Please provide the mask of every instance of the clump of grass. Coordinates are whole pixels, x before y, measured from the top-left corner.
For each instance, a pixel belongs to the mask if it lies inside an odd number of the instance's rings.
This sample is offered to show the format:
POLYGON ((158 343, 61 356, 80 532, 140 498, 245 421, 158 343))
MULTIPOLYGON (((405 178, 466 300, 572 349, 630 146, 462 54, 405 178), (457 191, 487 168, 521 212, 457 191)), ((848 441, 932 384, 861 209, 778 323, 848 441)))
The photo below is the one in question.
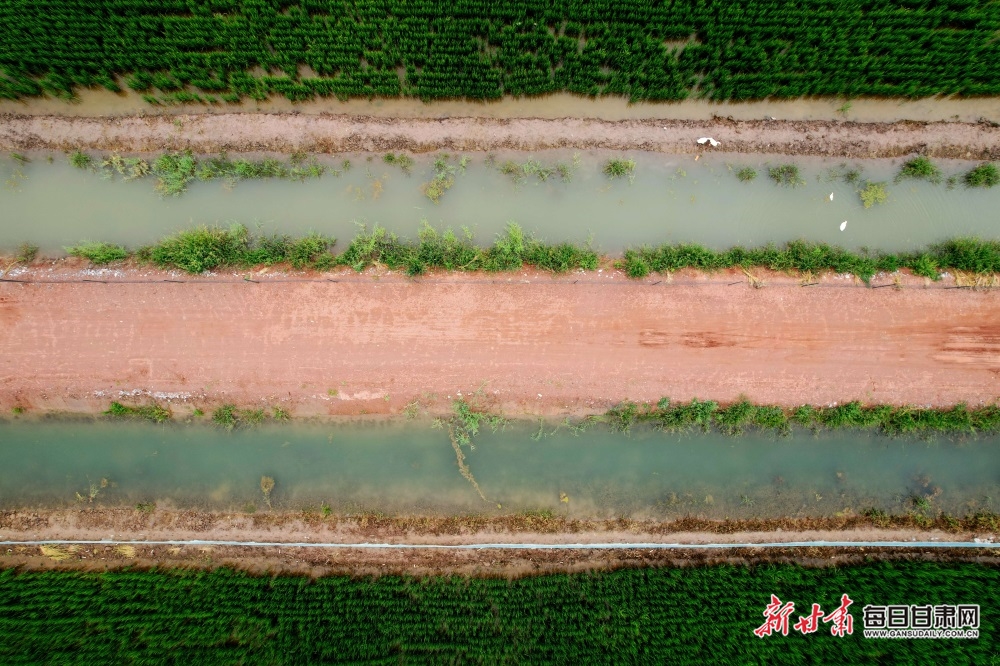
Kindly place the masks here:
POLYGON ((977 187, 990 188, 1000 184, 1000 172, 994 164, 990 163, 983 163, 968 172, 962 177, 967 187, 977 187))
POLYGON ((93 164, 93 158, 89 155, 79 150, 77 150, 69 155, 68 160, 73 167, 80 169, 89 169, 93 164))
POLYGON ((447 154, 439 154, 434 162, 434 168, 435 174, 432 180, 423 185, 423 191, 426 197, 436 204, 440 203, 441 197, 454 185, 457 174, 464 171, 469 159, 463 156, 458 165, 452 163, 452 157, 447 154))
POLYGON ((63 248, 72 256, 83 258, 90 260, 94 264, 101 265, 125 259, 130 255, 125 247, 117 244, 97 242, 86 242, 76 246, 63 248))
POLYGON ((339 264, 350 266, 359 271, 373 265, 383 265, 391 269, 404 269, 409 275, 419 275, 432 268, 442 268, 448 270, 483 270, 492 272, 519 269, 526 263, 555 272, 563 272, 577 268, 595 269, 599 261, 597 253, 589 246, 583 247, 570 244, 548 245, 524 233, 519 225, 510 222, 503 233, 499 233, 492 247, 479 248, 474 245, 471 231, 464 227, 460 235, 449 229, 440 232, 424 222, 416 243, 404 241, 377 225, 369 232, 363 225, 352 243, 338 259, 339 264))
POLYGON ((750 167, 745 167, 736 172, 736 175, 739 180, 743 182, 749 182, 754 180, 758 176, 757 172, 754 168, 750 167))
POLYGON ((117 418, 145 420, 151 421, 157 423, 163 423, 170 419, 172 415, 170 410, 155 403, 139 406, 128 406, 116 401, 111 403, 109 409, 104 412, 105 415, 117 418))
POLYGON ((288 411, 283 409, 280 407, 274 407, 272 411, 274 420, 284 422, 291 420, 291 415, 288 411))
POLYGON ((603 166, 602 171, 605 175, 612 179, 623 178, 627 178, 631 181, 633 180, 636 167, 636 162, 632 158, 624 159, 617 159, 609 159, 603 166))
POLYGON ((579 155, 575 154, 572 163, 557 163, 553 165, 546 165, 534 159, 530 159, 522 163, 508 160, 500 164, 497 168, 501 173, 510 177, 515 184, 521 184, 532 178, 536 178, 543 183, 556 176, 565 182, 570 182, 574 173, 579 166, 579 155))
POLYGON ((865 208, 868 209, 875 205, 881 204, 887 202, 888 195, 885 182, 874 182, 868 181, 865 185, 859 192, 860 197, 865 208))
POLYGON ((160 156, 152 163, 152 173, 158 177, 156 188, 163 196, 176 196, 185 191, 189 183, 195 179, 196 173, 197 161, 189 150, 184 152, 168 153, 160 156))
POLYGON ((942 173, 940 168, 935 165, 927 156, 919 156, 903 163, 895 179, 897 183, 905 179, 921 179, 929 181, 936 184, 942 182, 942 173))
POLYGON ((101 167, 107 171, 116 173, 126 181, 138 179, 147 176, 151 170, 151 166, 146 160, 135 157, 122 157, 117 154, 113 154, 102 161, 101 167))
POLYGON ((311 234, 296 241, 287 236, 252 236, 244 225, 234 224, 227 229, 204 227, 183 231, 162 240, 155 246, 149 249, 146 258, 153 263, 164 268, 179 268, 190 273, 198 273, 224 266, 244 266, 267 265, 288 262, 296 269, 314 267, 319 264, 328 267, 333 263, 328 251, 336 240, 317 234, 311 234))
POLYGON ((11 412, 14 416, 18 416, 23 415, 26 411, 24 407, 20 406, 15 406, 11 408, 11 412))
POLYGON ((774 167, 769 167, 768 172, 769 178, 779 185, 795 187, 805 184, 805 180, 801 177, 799 169, 795 164, 784 164, 774 167))
POLYGON ((15 258, 15 263, 25 264, 29 264, 35 260, 39 251, 39 246, 29 243, 22 243, 18 248, 15 258))
POLYGON ((481 388, 468 398, 459 399, 452 403, 453 414, 449 419, 435 419, 434 427, 448 429, 449 438, 455 452, 458 466, 461 474, 474 488, 484 501, 488 501, 475 479, 465 460, 465 456, 461 446, 468 446, 474 450, 474 439, 482 429, 487 427, 496 432, 506 426, 507 420, 500 414, 489 410, 484 403, 483 393, 481 388))
POLYGON ((413 158, 407 154, 401 153, 397 155, 393 153, 388 153, 382 157, 384 163, 397 166, 407 175, 411 174, 415 162, 413 158))
POLYGON ((267 415, 264 409, 241 409, 232 404, 224 404, 213 412, 212 419, 215 424, 229 430, 253 427, 261 424, 266 420, 267 415))
POLYGON ((672 403, 664 397, 655 405, 639 405, 627 401, 607 411, 600 419, 616 430, 627 432, 637 423, 644 423, 658 429, 673 432, 715 428, 729 435, 740 435, 749 428, 786 434, 793 424, 813 429, 835 429, 846 428, 876 430, 889 435, 932 433, 992 433, 1000 431, 1000 406, 994 405, 971 409, 962 403, 951 408, 929 409, 906 406, 880 405, 865 406, 857 401, 834 407, 815 407, 807 405, 791 410, 772 405, 758 405, 743 399, 724 408, 714 401, 698 401, 672 403))

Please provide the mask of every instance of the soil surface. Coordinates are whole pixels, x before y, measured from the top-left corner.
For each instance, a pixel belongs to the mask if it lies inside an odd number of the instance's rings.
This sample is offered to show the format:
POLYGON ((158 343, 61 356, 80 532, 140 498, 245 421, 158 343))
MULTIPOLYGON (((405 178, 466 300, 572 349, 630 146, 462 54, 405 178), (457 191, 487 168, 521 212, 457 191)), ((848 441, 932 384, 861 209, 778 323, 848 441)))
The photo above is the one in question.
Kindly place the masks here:
POLYGON ((368 116, 285 114, 226 113, 165 116, 73 117, 0 114, 0 150, 60 150, 89 149, 128 152, 189 149, 196 152, 297 151, 320 152, 395 151, 425 152, 439 150, 485 151, 500 150, 534 150, 564 148, 655 151, 669 153, 702 153, 713 148, 696 143, 699 137, 712 137, 721 143, 717 149, 729 152, 793 154, 861 158, 890 157, 921 153, 936 157, 983 160, 1000 158, 1000 123, 984 120, 980 122, 928 122, 864 123, 849 121, 736 120, 725 118, 706 120, 634 119, 616 121, 576 118, 392 118, 368 116))
POLYGON ((182 414, 221 403, 280 405, 296 416, 397 414, 414 401, 431 413, 447 413, 453 399, 478 391, 508 416, 592 414, 627 399, 639 401, 706 399, 728 402, 744 397, 756 402, 789 406, 851 401, 938 406, 994 402, 1000 394, 1000 291, 954 288, 954 281, 931 282, 911 276, 878 276, 873 289, 845 276, 823 275, 807 284, 788 276, 757 274, 761 288, 753 288, 740 272, 689 273, 632 282, 611 268, 562 276, 528 272, 501 275, 435 274, 417 280, 374 270, 364 275, 341 272, 308 275, 276 271, 193 277, 140 269, 71 269, 74 259, 12 271, 0 286, 0 407, 8 413, 15 405, 31 411, 100 412, 113 400, 145 402, 153 398, 182 414))
MULTIPOLYGON (((628 520, 583 521, 516 515, 492 518, 472 516, 447 517, 322 516, 316 513, 270 513, 260 514, 208 513, 157 507, 150 512, 105 506, 49 510, 12 510, 0 512, 0 540, 221 540, 271 542, 464 544, 485 543, 598 543, 621 542, 702 544, 810 541, 995 541, 996 533, 988 530, 876 527, 859 518, 768 521, 709 521, 685 520, 664 523, 628 520)), ((778 549, 688 550, 590 550, 536 551, 514 550, 387 550, 189 545, 97 545, 7 546, 0 549, 0 567, 61 568, 100 570, 130 566, 189 566, 209 568, 224 565, 255 571, 299 573, 313 576, 343 573, 356 575, 389 573, 418 574, 450 573, 513 576, 556 571, 572 571, 652 565, 696 565, 724 562, 796 561, 819 566, 867 561, 872 558, 954 559, 997 562, 1000 554, 991 550, 842 548, 816 547, 778 549)))

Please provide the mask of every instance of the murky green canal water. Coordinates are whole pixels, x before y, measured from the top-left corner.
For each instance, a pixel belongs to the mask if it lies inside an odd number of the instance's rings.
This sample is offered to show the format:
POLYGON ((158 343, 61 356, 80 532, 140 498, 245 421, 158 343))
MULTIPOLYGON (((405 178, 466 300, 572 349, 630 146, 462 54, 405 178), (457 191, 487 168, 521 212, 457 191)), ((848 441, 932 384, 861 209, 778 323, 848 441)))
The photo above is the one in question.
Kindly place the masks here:
MULTIPOLYGON (((419 158, 411 176, 381 161, 382 156, 349 156, 354 166, 342 176, 327 175, 304 183, 281 180, 243 181, 231 186, 221 182, 193 182, 185 194, 163 199, 154 190, 154 178, 128 182, 102 180, 99 174, 72 168, 60 153, 51 164, 39 154, 14 178, 15 163, 5 155, 0 161, 0 208, 0 248, 10 248, 29 240, 49 253, 84 240, 105 240, 137 246, 191 225, 239 222, 268 231, 297 234, 315 230, 338 237, 341 249, 356 231, 355 223, 380 224, 402 235, 414 237, 423 218, 436 226, 469 226, 485 244, 511 220, 550 242, 593 239, 598 249, 612 254, 631 244, 694 241, 718 248, 802 239, 887 250, 911 249, 957 235, 1000 236, 1000 192, 918 182, 890 183, 902 160, 866 160, 854 161, 713 154, 694 162, 693 156, 632 153, 637 163, 634 182, 609 180, 600 170, 609 153, 583 153, 571 182, 530 180, 517 185, 476 154, 437 206, 423 195, 421 186, 433 176, 430 156, 419 158), (861 167, 863 180, 890 181, 888 203, 865 210, 854 186, 835 178, 830 169, 861 167), (800 166, 806 185, 796 188, 780 187, 767 178, 766 168, 791 160, 800 166), (733 171, 750 164, 760 173, 754 182, 739 183, 733 171)), ((533 154, 541 163, 572 162, 572 152, 554 151, 533 154)), ((947 175, 962 173, 971 163, 940 161, 947 175)), ((327 160, 332 168, 340 164, 340 158, 327 160)), ((527 154, 513 156, 523 162, 527 154)))
POLYGON ((925 511, 958 514, 1000 507, 1000 439, 918 441, 852 433, 814 435, 803 431, 783 438, 755 434, 736 438, 715 434, 670 435, 640 430, 628 437, 598 428, 579 434, 549 426, 544 437, 535 439, 539 426, 517 425, 501 433, 480 435, 466 461, 488 500, 484 501, 460 474, 447 435, 426 423, 338 424, 299 423, 231 433, 208 426, 164 426, 99 422, 21 421, 0 424, 0 504, 7 506, 75 505, 77 492, 86 499, 92 484, 98 489, 94 503, 133 505, 143 501, 221 509, 265 508, 259 480, 266 474, 276 481, 271 501, 276 508, 316 508, 326 503, 336 511, 375 510, 396 513, 446 513, 545 510, 581 517, 698 515, 714 517, 818 516, 875 507, 892 512, 917 510, 916 496, 928 499, 925 511))

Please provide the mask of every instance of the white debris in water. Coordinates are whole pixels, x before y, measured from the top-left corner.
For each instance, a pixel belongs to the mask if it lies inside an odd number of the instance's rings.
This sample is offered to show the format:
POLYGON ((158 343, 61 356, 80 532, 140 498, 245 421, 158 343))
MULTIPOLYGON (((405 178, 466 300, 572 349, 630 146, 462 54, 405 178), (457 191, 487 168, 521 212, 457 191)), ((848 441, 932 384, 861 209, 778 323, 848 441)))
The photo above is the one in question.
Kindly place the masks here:
POLYGON ((846 220, 842 222, 840 226, 840 231, 844 231, 846 229, 847 225, 847 221, 846 220))
POLYGON ((703 144, 707 143, 713 147, 718 147, 722 143, 710 137, 703 137, 696 140, 698 144, 703 144))
POLYGON ((829 198, 830 201, 833 201, 834 197, 834 193, 830 193, 829 198))

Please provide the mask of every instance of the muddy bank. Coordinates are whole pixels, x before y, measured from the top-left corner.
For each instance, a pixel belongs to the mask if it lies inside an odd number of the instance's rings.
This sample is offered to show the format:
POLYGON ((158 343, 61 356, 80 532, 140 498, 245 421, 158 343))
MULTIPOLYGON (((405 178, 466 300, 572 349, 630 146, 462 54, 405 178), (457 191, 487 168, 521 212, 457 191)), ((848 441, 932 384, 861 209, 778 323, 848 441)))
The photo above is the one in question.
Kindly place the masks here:
POLYGON ((1000 125, 994 122, 926 122, 866 123, 843 121, 732 120, 724 117, 705 120, 635 119, 615 121, 573 118, 389 118, 370 116, 230 113, 163 116, 77 117, 0 114, 0 150, 100 150, 124 152, 149 152, 166 149, 202 152, 303 151, 320 153, 405 151, 419 153, 441 150, 478 151, 511 150, 529 151, 562 148, 651 151, 677 154, 701 153, 712 148, 697 144, 697 138, 709 136, 721 142, 719 150, 737 153, 763 153, 861 158, 893 157, 917 153, 938 157, 976 160, 1000 159, 1000 125))
MULTIPOLYGON (((932 521, 920 527, 911 516, 897 516, 877 525, 862 517, 808 519, 711 521, 692 518, 668 522, 629 520, 581 521, 549 516, 522 514, 499 517, 467 516, 450 517, 361 515, 323 515, 318 512, 242 514, 181 511, 159 507, 149 510, 86 507, 49 510, 0 511, 0 537, 4 540, 144 540, 220 540, 352 543, 381 542, 441 544, 474 543, 602 543, 615 542, 674 543, 749 543, 779 541, 968 541, 997 538, 988 520, 932 521)), ((848 549, 828 547, 721 551, 455 551, 270 548, 223 546, 120 546, 102 544, 54 547, 10 546, 0 550, 0 567, 103 569, 131 566, 237 567, 253 571, 292 572, 306 575, 404 573, 416 574, 447 573, 518 576, 534 573, 656 565, 693 565, 727 562, 798 561, 816 565, 841 564, 873 557, 997 561, 1000 555, 991 551, 856 548, 848 549)))

